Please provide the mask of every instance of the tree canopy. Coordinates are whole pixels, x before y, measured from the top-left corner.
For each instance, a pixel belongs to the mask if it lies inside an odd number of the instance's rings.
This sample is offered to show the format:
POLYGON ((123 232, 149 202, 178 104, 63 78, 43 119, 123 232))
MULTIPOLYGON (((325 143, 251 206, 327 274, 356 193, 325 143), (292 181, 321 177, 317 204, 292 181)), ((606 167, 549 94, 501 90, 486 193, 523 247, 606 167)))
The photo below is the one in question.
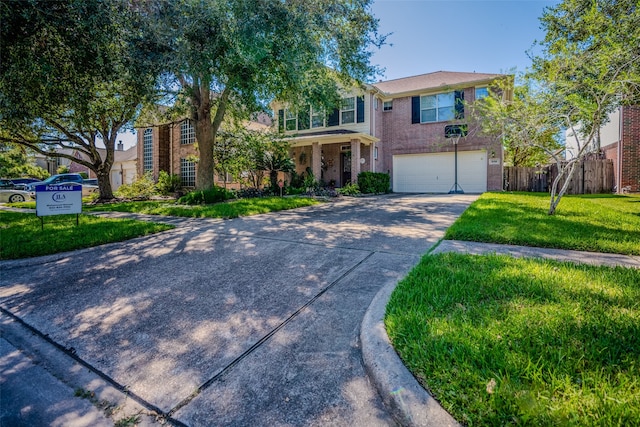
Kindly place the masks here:
POLYGON ((177 102, 186 101, 189 117, 194 121, 199 154, 196 188, 204 189, 212 186, 215 164, 213 154, 216 137, 228 110, 248 114, 264 108, 273 99, 285 100, 295 105, 306 101, 318 105, 333 105, 337 103, 339 85, 352 85, 354 81, 364 81, 376 71, 369 63, 371 44, 380 44, 384 40, 377 35, 377 21, 370 13, 370 0, 259 0, 178 0, 171 2, 159 0, 139 4, 140 26, 162 60, 165 94, 175 93, 177 102))
POLYGON ((47 155, 60 148, 71 148, 83 155, 79 158, 68 152, 56 152, 58 156, 68 158, 94 171, 98 177, 101 197, 112 198, 109 175, 114 159, 116 134, 131 122, 144 98, 154 86, 156 71, 150 67, 151 61, 148 55, 138 55, 143 44, 137 31, 133 26, 128 2, 121 0, 86 1, 64 0, 30 0, 15 2, 1 2, 0 13, 3 59, 0 66, 0 141, 22 145, 47 155), (106 156, 101 156, 98 148, 101 142, 106 149, 106 156))

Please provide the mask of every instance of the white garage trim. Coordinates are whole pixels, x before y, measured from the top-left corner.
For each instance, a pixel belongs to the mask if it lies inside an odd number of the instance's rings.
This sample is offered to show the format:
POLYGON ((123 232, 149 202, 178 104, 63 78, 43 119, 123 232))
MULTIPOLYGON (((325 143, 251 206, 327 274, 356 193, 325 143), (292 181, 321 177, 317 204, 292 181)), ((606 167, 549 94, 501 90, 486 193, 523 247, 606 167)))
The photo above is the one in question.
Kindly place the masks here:
MULTIPOLYGON (((448 193, 455 184, 455 168, 454 153, 439 153, 398 155, 393 155, 393 192, 424 193, 448 193)), ((477 151, 458 151, 458 183, 465 193, 481 193, 487 190, 487 158, 485 149, 477 151)))

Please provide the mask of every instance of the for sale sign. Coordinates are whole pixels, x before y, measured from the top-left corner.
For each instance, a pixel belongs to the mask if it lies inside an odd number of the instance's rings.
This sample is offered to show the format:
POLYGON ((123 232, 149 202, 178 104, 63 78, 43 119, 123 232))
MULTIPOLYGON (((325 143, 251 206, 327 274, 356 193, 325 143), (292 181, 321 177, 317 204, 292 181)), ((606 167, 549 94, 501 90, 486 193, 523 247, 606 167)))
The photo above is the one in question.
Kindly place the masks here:
POLYGON ((36 212, 37 216, 45 216, 65 214, 78 214, 82 212, 82 186, 79 184, 65 184, 63 185, 40 185, 36 186, 36 212))

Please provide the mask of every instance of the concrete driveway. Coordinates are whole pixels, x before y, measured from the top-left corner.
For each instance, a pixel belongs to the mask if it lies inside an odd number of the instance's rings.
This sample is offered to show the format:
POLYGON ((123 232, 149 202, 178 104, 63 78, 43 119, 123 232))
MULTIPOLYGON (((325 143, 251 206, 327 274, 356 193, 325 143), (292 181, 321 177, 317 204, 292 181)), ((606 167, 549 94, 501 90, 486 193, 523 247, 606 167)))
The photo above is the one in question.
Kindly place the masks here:
POLYGON ((369 303, 380 288, 403 277, 476 197, 472 195, 394 195, 370 198, 352 199, 291 211, 230 220, 173 220, 178 228, 153 236, 61 255, 21 261, 1 261, 0 300, 4 318, 13 315, 85 363, 87 367, 107 381, 126 390, 141 406, 167 414, 169 422, 194 426, 223 425, 388 425, 393 423, 364 372, 358 338, 360 323, 369 303))

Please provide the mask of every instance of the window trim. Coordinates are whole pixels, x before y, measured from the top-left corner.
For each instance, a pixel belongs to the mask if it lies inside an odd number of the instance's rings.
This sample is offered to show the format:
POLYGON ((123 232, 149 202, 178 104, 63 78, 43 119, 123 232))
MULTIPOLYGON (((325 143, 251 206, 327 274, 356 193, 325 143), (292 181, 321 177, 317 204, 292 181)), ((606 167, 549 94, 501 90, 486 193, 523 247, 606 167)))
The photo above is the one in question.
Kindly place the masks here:
POLYGON ((353 97, 342 98, 341 102, 340 113, 340 125, 351 124, 356 124, 356 103, 357 105, 356 96, 351 96, 353 97), (352 113, 353 117, 352 116, 352 121, 346 122, 344 120, 344 113, 352 113), (353 103, 353 107, 349 109, 345 109, 345 101, 349 101, 349 100, 353 103))
POLYGON ((284 112, 284 130, 287 131, 297 131, 298 129, 298 115, 296 111, 289 109, 285 109, 284 112), (292 120, 295 124, 292 129, 289 129, 289 122, 291 122, 292 120))
POLYGON ((326 127, 327 117, 326 113, 324 109, 320 109, 316 111, 315 107, 311 107, 310 112, 310 124, 311 124, 310 128, 313 129, 323 128, 326 127), (319 117, 322 121, 322 125, 318 126, 314 126, 314 118, 318 118, 319 117))
POLYGON ((153 132, 152 128, 146 128, 143 133, 143 174, 149 171, 153 171, 153 132))
POLYGON ((484 99, 484 98, 489 97, 489 87, 487 86, 477 86, 479 87, 475 87, 474 93, 475 99, 476 101, 484 99), (478 97, 478 90, 482 90, 482 89, 486 90, 486 94, 481 97, 478 97))
POLYGON ((393 110, 393 100, 388 100, 390 101, 383 101, 383 109, 382 107, 383 112, 388 112, 393 110), (389 105, 387 108, 387 104, 389 104, 389 105))
POLYGON ((185 158, 180 158, 180 177, 182 185, 186 187, 195 187, 196 179, 196 163, 185 158))
POLYGON ((180 145, 186 145, 195 143, 195 128, 193 125, 191 120, 187 119, 181 122, 180 129, 180 145))

